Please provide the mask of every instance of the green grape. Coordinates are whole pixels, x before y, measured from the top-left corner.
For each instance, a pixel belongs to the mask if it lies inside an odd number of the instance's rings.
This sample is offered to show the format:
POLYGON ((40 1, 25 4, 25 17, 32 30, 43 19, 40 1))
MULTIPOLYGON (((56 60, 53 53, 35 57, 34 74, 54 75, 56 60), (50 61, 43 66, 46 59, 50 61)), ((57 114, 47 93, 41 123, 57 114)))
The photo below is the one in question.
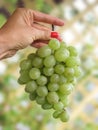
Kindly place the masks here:
POLYGON ((65 99, 67 97, 65 96, 69 96, 62 93, 58 90, 57 93, 60 99, 61 101, 61 99, 65 99))
POLYGON ((73 89, 73 85, 71 83, 68 83, 60 85, 59 91, 63 94, 69 95, 72 91, 73 89))
POLYGON ((47 99, 50 104, 54 104, 58 102, 59 100, 59 98, 56 92, 49 92, 47 96, 47 99))
POLYGON ((35 81, 31 81, 26 84, 25 91, 29 93, 33 93, 37 88, 37 85, 35 81))
POLYGON ((50 82, 55 83, 59 82, 59 78, 60 79, 58 74, 53 74, 50 78, 50 82))
POLYGON ((70 45, 67 49, 69 50, 70 54, 70 56, 77 56, 78 54, 78 53, 75 47, 71 46, 70 45))
POLYGON ((51 109, 52 108, 52 104, 46 103, 45 102, 42 106, 43 109, 48 110, 46 109, 51 109))
POLYGON ((45 86, 40 86, 39 88, 38 86, 37 92, 38 96, 43 97, 45 97, 48 93, 47 87, 45 86))
POLYGON ((46 45, 42 47, 37 50, 37 52, 38 56, 39 56, 43 58, 48 56, 51 55, 51 50, 49 46, 47 45, 46 45))
POLYGON ((59 103, 55 103, 53 107, 55 110, 59 110, 58 111, 63 109, 64 107, 63 103, 61 102, 57 102, 59 103))
POLYGON ((22 85, 26 83, 27 82, 20 80, 22 79, 21 75, 18 79, 18 83, 22 85))
POLYGON ((29 94, 29 99, 33 101, 36 99, 37 95, 35 91, 34 92, 29 94))
POLYGON ((59 89, 59 85, 55 83, 49 83, 48 86, 48 90, 51 91, 57 91, 59 89))
POLYGON ((21 61, 20 66, 21 70, 27 70, 32 68, 32 61, 29 59, 21 61))
POLYGON ((60 75, 59 78, 59 84, 63 84, 67 82, 67 78, 62 75, 60 75))
POLYGON ((54 69, 57 74, 62 74, 63 73, 65 69, 64 65, 60 64, 57 64, 54 69))
POLYGON ((67 58, 66 62, 66 66, 70 67, 74 67, 75 66, 80 65, 80 59, 77 57, 71 56, 67 58))
POLYGON ((60 62, 65 62, 66 60, 69 56, 69 51, 67 49, 63 48, 59 49, 55 52, 55 59, 60 62))
POLYGON ((68 77, 73 76, 74 76, 74 68, 68 67, 66 67, 64 72, 64 76, 68 78, 68 77))
POLYGON ((43 66, 43 62, 42 58, 41 58, 37 56, 33 59, 32 64, 33 66, 37 68, 41 68, 43 66))
POLYGON ((74 86, 77 84, 77 78, 75 76, 71 82, 74 86))
POLYGON ((46 84, 47 82, 47 78, 44 76, 42 75, 36 80, 37 84, 41 86, 46 84))
POLYGON ((20 80, 22 84, 23 82, 24 84, 30 81, 32 79, 29 77, 29 73, 28 70, 24 70, 26 71, 21 71, 21 73, 20 77, 18 81, 20 80))
POLYGON ((47 76, 51 76, 54 72, 54 69, 52 68, 44 67, 43 70, 43 74, 47 76))
POLYGON ((36 68, 32 68, 29 73, 30 78, 33 79, 38 79, 40 76, 40 70, 36 68))
POLYGON ((48 45, 49 45, 50 48, 54 50, 56 50, 60 47, 60 43, 57 39, 53 38, 55 39, 50 40, 48 45))
POLYGON ((53 114, 54 119, 55 118, 58 118, 62 112, 63 111, 55 111, 53 114))
POLYGON ((44 63, 45 67, 53 67, 56 63, 56 61, 53 55, 49 55, 51 56, 47 56, 44 60, 44 63))
POLYGON ((60 44, 60 49, 65 48, 67 48, 67 44, 66 43, 62 41, 60 44))
POLYGON ((36 102, 41 105, 45 103, 46 100, 45 97, 43 97, 37 96, 36 98, 36 102))
POLYGON ((29 54, 27 58, 31 60, 33 60, 35 56, 35 53, 30 53, 32 54, 29 54))
POLYGON ((71 84, 75 85, 77 84, 77 80, 76 77, 71 76, 73 77, 69 77, 68 76, 67 81, 73 83, 71 84))
POLYGON ((69 114, 66 110, 64 111, 59 115, 62 122, 67 122, 69 119, 69 114))
POLYGON ((70 102, 67 96, 65 99, 61 99, 62 104, 63 102, 64 107, 67 107, 68 106, 70 102))
POLYGON ((75 74, 73 74, 77 77, 80 77, 82 75, 82 71, 80 67, 76 66, 74 68, 75 74))

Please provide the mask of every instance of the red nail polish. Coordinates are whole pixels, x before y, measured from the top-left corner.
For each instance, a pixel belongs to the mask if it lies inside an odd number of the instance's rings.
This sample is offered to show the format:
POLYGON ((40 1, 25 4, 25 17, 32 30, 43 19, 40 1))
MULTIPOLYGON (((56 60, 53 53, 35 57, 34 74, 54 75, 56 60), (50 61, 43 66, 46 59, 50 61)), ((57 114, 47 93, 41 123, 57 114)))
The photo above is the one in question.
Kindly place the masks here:
POLYGON ((53 31, 52 33, 51 31, 51 38, 55 38, 59 40, 60 42, 62 40, 58 32, 53 31))

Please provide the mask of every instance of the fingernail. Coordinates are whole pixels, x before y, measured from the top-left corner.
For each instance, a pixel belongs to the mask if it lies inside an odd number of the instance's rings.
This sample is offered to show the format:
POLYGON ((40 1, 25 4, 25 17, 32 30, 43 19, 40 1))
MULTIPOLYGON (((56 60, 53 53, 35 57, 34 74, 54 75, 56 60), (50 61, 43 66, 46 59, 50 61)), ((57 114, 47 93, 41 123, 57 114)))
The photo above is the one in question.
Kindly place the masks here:
POLYGON ((60 42, 62 40, 58 32, 54 31, 52 31, 51 34, 51 38, 55 38, 59 40, 60 42))

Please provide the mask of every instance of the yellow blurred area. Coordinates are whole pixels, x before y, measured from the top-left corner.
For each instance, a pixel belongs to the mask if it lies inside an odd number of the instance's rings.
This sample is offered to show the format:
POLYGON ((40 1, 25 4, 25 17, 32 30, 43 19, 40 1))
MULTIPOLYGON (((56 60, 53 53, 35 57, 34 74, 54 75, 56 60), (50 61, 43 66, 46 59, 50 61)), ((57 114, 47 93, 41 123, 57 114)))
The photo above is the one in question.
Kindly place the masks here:
POLYGON ((81 65, 83 72, 83 76, 79 80, 70 98, 70 104, 69 108, 70 114, 70 119, 68 123, 63 123, 58 119, 56 120, 52 118, 52 110, 43 111, 41 107, 34 102, 31 102, 28 97, 24 90, 24 86, 19 85, 17 82, 19 75, 19 62, 23 59, 25 59, 27 55, 37 50, 35 48, 29 47, 19 52, 14 56, 10 58, 0 61, 0 130, 58 130, 98 130, 98 42, 98 0, 48 0, 0 0, 0 28, 4 24, 6 20, 12 13, 17 7, 24 7, 29 8, 43 12, 60 18, 65 21, 65 25, 62 27, 54 27, 60 33, 62 38, 68 45, 72 45, 76 47, 80 55, 81 61, 81 65))

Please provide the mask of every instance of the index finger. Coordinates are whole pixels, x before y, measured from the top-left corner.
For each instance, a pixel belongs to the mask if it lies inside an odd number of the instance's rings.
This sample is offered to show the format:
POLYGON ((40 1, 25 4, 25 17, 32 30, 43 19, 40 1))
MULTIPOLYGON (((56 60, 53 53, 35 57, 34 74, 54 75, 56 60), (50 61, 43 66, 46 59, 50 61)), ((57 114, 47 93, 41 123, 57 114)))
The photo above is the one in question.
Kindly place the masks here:
POLYGON ((47 14, 41 13, 42 12, 33 11, 33 16, 34 20, 41 22, 43 22, 56 25, 61 26, 65 25, 64 24, 64 21, 58 18, 56 18, 47 14))

